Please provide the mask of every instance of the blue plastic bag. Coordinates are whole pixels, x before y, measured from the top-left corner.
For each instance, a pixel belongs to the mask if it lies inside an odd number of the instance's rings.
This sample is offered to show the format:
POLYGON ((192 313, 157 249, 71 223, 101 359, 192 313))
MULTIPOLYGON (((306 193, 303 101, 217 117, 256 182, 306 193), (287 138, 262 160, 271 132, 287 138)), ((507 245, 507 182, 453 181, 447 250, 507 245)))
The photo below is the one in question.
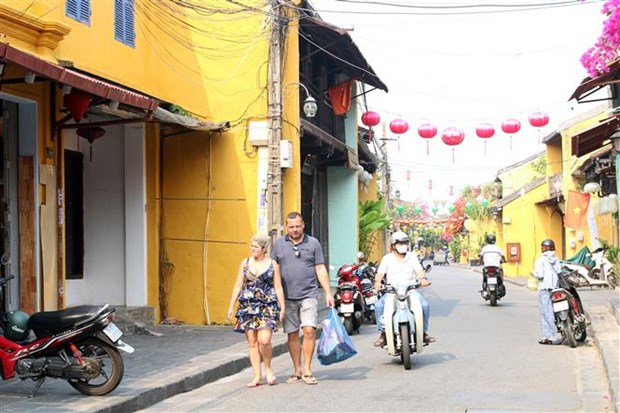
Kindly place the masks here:
POLYGON ((317 357, 321 365, 328 365, 340 362, 348 359, 358 353, 337 313, 334 308, 330 308, 327 318, 321 322, 322 331, 318 342, 317 357))

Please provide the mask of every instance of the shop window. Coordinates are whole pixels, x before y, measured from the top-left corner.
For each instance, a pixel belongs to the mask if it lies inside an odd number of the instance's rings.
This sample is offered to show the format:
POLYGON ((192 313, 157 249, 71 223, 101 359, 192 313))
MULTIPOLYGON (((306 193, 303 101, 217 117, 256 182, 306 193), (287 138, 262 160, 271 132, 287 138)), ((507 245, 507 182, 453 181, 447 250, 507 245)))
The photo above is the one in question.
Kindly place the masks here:
POLYGON ((114 0, 114 23, 115 39, 131 47, 135 47, 135 38, 134 15, 134 0, 114 0))
POLYGON ((91 9, 90 0, 66 0, 66 15, 71 18, 77 21, 85 24, 90 26, 90 21, 91 9))

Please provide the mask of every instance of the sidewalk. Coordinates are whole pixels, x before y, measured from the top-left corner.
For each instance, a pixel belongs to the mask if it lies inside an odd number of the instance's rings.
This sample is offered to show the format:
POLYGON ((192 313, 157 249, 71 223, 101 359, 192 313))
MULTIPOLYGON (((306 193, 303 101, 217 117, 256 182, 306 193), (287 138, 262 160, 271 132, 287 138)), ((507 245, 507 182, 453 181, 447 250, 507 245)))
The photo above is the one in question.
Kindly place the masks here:
MULTIPOLYGON (((142 335, 126 336, 125 341, 136 348, 136 352, 130 355, 124 353, 125 369, 124 379, 118 388, 109 395, 102 397, 83 396, 62 380, 48 379, 33 399, 25 398, 33 387, 35 382, 16 379, 0 382, 0 413, 15 413, 38 412, 52 413, 69 412, 103 412, 107 413, 132 412, 145 408, 174 395, 192 390, 221 378, 238 373, 249 366, 245 336, 233 332, 230 326, 182 326, 156 326, 148 328, 157 335, 142 335)), ((619 292, 608 290, 579 291, 592 323, 589 336, 593 337, 605 364, 612 397, 617 413, 619 400, 618 385, 619 346, 618 321, 611 313, 618 314, 619 292)), ((286 335, 280 330, 273 337, 274 357, 287 352, 286 335)), ((507 277, 505 282, 526 288, 527 277, 507 277)), ((319 318, 324 318, 324 308, 319 318)), ((469 268, 465 264, 460 268, 469 268)))

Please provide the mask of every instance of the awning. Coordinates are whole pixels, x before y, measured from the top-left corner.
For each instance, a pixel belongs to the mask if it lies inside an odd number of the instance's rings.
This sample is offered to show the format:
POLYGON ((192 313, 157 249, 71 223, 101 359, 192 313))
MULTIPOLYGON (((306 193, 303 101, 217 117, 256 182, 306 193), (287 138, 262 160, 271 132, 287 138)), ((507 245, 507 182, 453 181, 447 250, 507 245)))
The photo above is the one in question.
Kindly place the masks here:
POLYGON ((75 71, 44 60, 38 57, 22 51, 6 43, 0 42, 0 59, 18 65, 29 71, 35 72, 38 75, 84 91, 100 97, 149 111, 153 111, 158 108, 159 104, 158 100, 113 84, 91 77, 75 71))
POLYGON ((613 117, 607 119, 594 127, 573 136, 571 144, 571 154, 580 157, 590 153, 602 147, 617 128, 620 123, 620 119, 617 117, 613 117))
POLYGON ((347 153, 347 145, 319 127, 306 120, 302 118, 300 124, 302 131, 302 137, 304 132, 317 138, 321 142, 330 147, 341 154, 346 155, 347 153))
POLYGON ((230 128, 230 124, 228 121, 218 122, 203 121, 187 116, 176 114, 161 108, 157 108, 154 113, 155 118, 164 123, 169 123, 178 125, 188 129, 200 131, 223 131, 230 128))
POLYGON ((317 47, 325 53, 326 57, 333 60, 343 73, 347 74, 352 79, 356 79, 366 84, 388 92, 388 88, 381 80, 368 63, 350 36, 347 31, 316 18, 308 16, 304 16, 299 20, 300 28, 300 36, 317 47))
POLYGON ((604 87, 616 83, 620 83, 620 58, 608 65, 610 71, 595 78, 586 77, 576 89, 573 93, 569 100, 575 99, 580 101, 604 87))

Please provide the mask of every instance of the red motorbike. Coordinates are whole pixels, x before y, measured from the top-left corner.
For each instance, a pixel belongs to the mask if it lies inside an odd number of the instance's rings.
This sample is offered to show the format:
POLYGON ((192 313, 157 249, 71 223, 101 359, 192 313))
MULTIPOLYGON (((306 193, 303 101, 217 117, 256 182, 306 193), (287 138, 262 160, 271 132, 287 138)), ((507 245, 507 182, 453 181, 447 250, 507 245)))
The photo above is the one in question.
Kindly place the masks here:
POLYGON ((338 270, 338 284, 334 298, 335 303, 335 307, 349 335, 359 332, 359 329, 363 321, 365 310, 365 301, 362 295, 362 288, 360 280, 357 274, 358 264, 344 265, 338 270))
MULTIPOLYGON (((83 394, 97 396, 104 395, 114 390, 121 382, 124 371, 124 365, 119 349, 129 353, 134 352, 134 348, 120 340, 123 333, 114 323, 116 309, 106 304, 102 306, 79 306, 57 311, 38 312, 30 316, 22 311, 5 312, 4 306, 0 305, 0 371, 4 380, 12 379, 16 373, 22 380, 31 379, 37 383, 28 397, 33 397, 44 382, 47 377, 58 378, 68 381, 70 385, 83 394)), ((4 303, 3 298, 5 285, 14 275, 0 279, 0 303, 4 303)))

